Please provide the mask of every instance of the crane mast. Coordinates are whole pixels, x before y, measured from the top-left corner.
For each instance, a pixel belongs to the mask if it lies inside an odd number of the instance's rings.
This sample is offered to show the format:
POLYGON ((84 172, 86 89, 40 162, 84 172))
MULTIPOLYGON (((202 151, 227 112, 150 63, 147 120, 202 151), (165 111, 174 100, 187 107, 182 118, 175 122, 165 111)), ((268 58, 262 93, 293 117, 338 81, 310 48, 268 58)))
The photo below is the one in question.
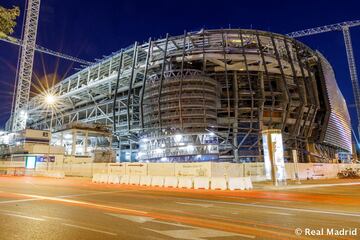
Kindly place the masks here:
POLYGON ((358 79, 356 66, 351 39, 349 28, 348 26, 344 26, 342 29, 345 45, 348 63, 351 81, 353 90, 354 98, 356 109, 358 120, 358 133, 360 137, 360 121, 359 123, 360 115, 360 91, 358 79))
POLYGON ((21 55, 19 71, 17 85, 15 103, 12 126, 12 131, 18 131, 23 129, 26 127, 27 113, 27 106, 29 99, 31 84, 33 63, 34 59, 36 40, 37 31, 39 14, 40 6, 40 0, 28 0, 27 4, 26 15, 26 19, 24 28, 23 43, 21 51, 21 55))

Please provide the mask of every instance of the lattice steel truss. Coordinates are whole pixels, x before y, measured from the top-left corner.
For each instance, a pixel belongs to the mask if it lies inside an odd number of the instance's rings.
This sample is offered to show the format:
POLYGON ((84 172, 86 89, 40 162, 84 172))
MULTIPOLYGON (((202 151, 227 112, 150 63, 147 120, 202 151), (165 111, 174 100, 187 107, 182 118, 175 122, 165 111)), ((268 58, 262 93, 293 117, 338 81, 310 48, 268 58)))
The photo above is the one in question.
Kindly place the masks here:
POLYGON ((218 156, 213 160, 228 161, 252 161, 261 160, 261 131, 270 128, 281 129, 284 135, 285 157, 290 160, 287 150, 298 149, 300 154, 300 161, 306 161, 306 153, 309 144, 319 141, 321 133, 326 127, 324 116, 328 110, 324 105, 320 92, 326 90, 321 72, 321 64, 316 53, 296 40, 282 35, 252 30, 229 29, 225 30, 205 30, 187 33, 181 36, 171 36, 167 35, 165 39, 151 40, 143 44, 135 44, 73 75, 56 85, 51 92, 57 96, 58 102, 53 116, 43 103, 43 96, 39 95, 31 99, 28 108, 28 123, 30 127, 42 129, 49 128, 51 119, 53 128, 60 128, 64 125, 78 121, 103 124, 112 127, 117 140, 114 144, 122 153, 135 157, 139 148, 149 152, 151 156, 147 157, 142 153, 141 160, 160 160, 177 154, 192 161, 186 154, 196 156, 204 152, 218 156), (187 149, 172 149, 178 134, 187 137, 187 149), (152 144, 149 149, 140 144, 152 144), (210 150, 206 148, 205 144, 212 145, 210 150), (190 96, 196 96, 190 101, 190 96))
POLYGON ((33 63, 35 50, 37 30, 40 7, 40 0, 28 0, 27 8, 26 13, 26 21, 25 21, 23 45, 22 47, 19 71, 17 83, 17 88, 15 102, 13 121, 12 126, 12 130, 15 131, 25 129, 28 114, 27 113, 27 106, 29 99, 31 83, 33 63))

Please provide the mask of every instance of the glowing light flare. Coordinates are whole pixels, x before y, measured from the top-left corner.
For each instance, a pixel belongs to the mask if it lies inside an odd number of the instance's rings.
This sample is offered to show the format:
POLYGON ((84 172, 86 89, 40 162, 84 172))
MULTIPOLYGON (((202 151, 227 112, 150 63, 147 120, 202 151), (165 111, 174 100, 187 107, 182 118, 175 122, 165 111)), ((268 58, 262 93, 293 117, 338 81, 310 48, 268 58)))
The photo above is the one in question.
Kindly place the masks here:
POLYGON ((51 94, 47 94, 46 96, 45 94, 45 102, 47 105, 51 105, 50 106, 55 104, 56 102, 56 98, 55 96, 51 94))

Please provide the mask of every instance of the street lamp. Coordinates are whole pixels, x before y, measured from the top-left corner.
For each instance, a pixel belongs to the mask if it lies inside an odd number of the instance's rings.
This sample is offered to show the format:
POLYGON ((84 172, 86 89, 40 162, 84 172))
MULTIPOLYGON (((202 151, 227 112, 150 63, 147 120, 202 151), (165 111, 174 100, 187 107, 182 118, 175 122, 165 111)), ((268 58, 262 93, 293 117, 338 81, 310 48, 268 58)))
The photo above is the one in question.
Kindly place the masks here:
POLYGON ((46 105, 50 106, 51 107, 55 104, 56 100, 56 97, 55 96, 51 94, 47 94, 46 96, 45 94, 45 101, 46 105))
POLYGON ((50 152, 50 146, 52 135, 52 127, 53 117, 54 107, 56 103, 57 100, 55 95, 51 94, 46 94, 44 98, 44 101, 47 107, 51 109, 51 114, 49 130, 50 134, 49 139, 48 151, 47 162, 47 170, 49 170, 50 152))

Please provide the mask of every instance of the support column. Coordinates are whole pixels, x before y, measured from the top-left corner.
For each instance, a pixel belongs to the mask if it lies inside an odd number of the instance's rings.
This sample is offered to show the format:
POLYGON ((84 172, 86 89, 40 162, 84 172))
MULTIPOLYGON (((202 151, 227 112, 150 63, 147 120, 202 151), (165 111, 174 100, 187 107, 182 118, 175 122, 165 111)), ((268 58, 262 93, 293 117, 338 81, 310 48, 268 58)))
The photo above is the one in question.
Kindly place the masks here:
MULTIPOLYGON (((343 27, 342 29, 343 33, 346 50, 347 58, 348 62, 351 81, 353 90, 354 98, 357 114, 358 121, 360 118, 360 91, 357 74, 356 65, 354 56, 353 51, 349 27, 343 27)), ((360 136, 360 121, 358 124, 358 136, 360 136)))
POLYGON ((75 155, 76 153, 76 144, 77 134, 76 130, 72 130, 72 148, 71 155, 75 155))
POLYGON ((234 71, 233 82, 233 86, 234 104, 234 112, 233 131, 233 144, 236 148, 233 150, 234 156, 234 160, 235 162, 239 162, 238 149, 238 142, 237 138, 238 132, 238 107, 239 109, 238 102, 239 102, 238 95, 238 86, 237 75, 237 71, 234 71))

